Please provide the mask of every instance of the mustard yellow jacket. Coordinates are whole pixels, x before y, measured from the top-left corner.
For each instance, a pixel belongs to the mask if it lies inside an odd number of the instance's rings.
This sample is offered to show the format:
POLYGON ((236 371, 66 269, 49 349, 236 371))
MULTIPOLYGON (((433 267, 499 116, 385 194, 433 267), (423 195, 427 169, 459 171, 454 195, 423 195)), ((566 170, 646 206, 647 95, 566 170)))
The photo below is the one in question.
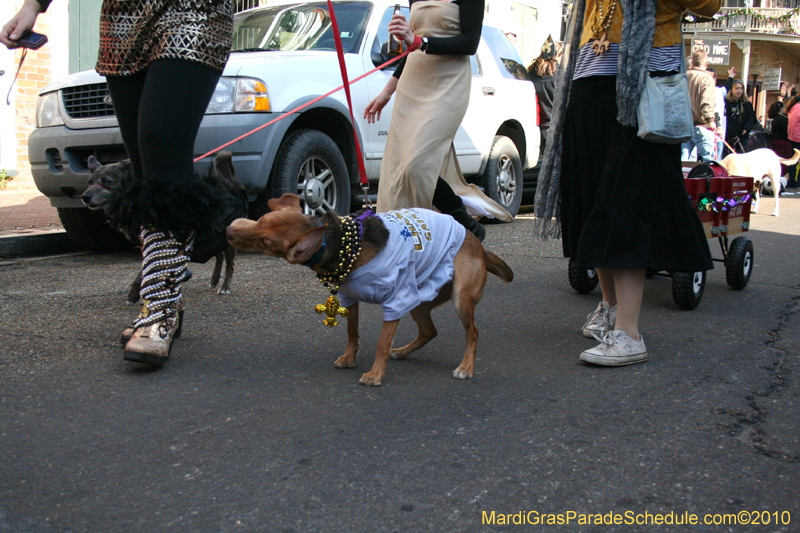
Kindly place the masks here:
MULTIPOLYGON (((680 18, 683 12, 687 10, 704 17, 711 17, 720 9, 722 0, 657 0, 656 13, 656 24, 653 47, 661 47, 682 43, 682 38, 680 24, 680 18)), ((580 47, 596 37, 591 32, 591 19, 596 5, 599 1, 605 11, 611 0, 586 0, 586 9, 580 47)), ((607 31, 606 38, 613 43, 620 43, 622 24, 622 3, 618 0, 611 25, 607 31)))

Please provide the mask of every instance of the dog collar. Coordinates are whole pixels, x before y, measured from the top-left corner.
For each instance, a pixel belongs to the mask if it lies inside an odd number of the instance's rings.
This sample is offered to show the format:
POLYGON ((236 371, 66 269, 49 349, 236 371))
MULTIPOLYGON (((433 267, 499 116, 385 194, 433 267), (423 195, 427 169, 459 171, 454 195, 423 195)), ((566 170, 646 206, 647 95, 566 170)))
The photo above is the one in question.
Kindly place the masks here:
POLYGON ((304 263, 302 263, 302 266, 311 267, 315 266, 317 264, 321 261, 323 254, 326 248, 326 241, 324 237, 323 238, 320 247, 310 259, 304 263))
POLYGON ((363 224, 366 219, 373 216, 376 216, 374 212, 370 209, 367 209, 365 212, 358 216, 356 220, 358 220, 360 228, 360 238, 363 239, 364 229, 363 224))

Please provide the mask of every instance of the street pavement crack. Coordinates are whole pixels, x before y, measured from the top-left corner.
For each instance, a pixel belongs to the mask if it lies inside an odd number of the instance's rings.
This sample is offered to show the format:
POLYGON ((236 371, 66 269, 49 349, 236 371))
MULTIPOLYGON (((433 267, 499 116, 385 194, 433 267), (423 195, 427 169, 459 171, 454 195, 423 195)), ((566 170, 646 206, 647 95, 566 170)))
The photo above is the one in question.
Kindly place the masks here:
POLYGON ((793 355, 781 345, 788 323, 800 314, 800 296, 794 296, 778 317, 777 326, 768 332, 768 337, 764 343, 771 358, 771 362, 759 368, 768 375, 767 385, 751 392, 746 397, 747 403, 753 414, 748 414, 732 409, 717 409, 716 413, 734 417, 734 424, 725 424, 729 435, 753 447, 757 454, 787 463, 800 462, 800 454, 771 444, 769 430, 765 428, 773 415, 766 405, 778 400, 793 381, 793 373, 789 366, 789 357, 793 355))

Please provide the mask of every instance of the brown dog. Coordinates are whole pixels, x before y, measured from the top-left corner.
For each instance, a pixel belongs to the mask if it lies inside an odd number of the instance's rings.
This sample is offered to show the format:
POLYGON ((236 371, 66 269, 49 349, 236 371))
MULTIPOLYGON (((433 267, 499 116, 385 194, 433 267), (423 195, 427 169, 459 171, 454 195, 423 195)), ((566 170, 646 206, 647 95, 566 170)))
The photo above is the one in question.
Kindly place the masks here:
MULTIPOLYGON (((483 293, 489 271, 509 283, 513 278, 513 272, 502 259, 484 250, 481 242, 469 232, 465 232, 449 216, 418 209, 428 217, 442 217, 437 224, 458 228, 453 234, 464 233, 463 241, 452 259, 452 277, 427 301, 423 301, 409 311, 419 329, 417 339, 406 346, 392 350, 392 344, 400 319, 387 319, 386 301, 374 301, 384 306, 384 320, 372 369, 361 377, 359 383, 374 386, 380 385, 385 374, 388 358, 403 359, 426 344, 438 334, 430 316, 433 309, 453 299, 456 311, 466 331, 467 345, 463 360, 453 373, 453 378, 464 379, 473 377, 478 331, 474 323, 474 310, 483 293)), ((271 211, 256 221, 237 219, 227 229, 228 240, 237 249, 247 251, 261 251, 270 256, 284 258, 291 264, 304 264, 319 274, 326 275, 336 271, 341 261, 342 219, 330 211, 321 217, 308 216, 303 213, 297 195, 287 193, 268 202, 271 211)), ((363 220, 363 234, 361 238, 360 251, 340 289, 340 295, 346 295, 344 288, 350 278, 353 284, 359 283, 358 269, 366 265, 391 243, 390 232, 383 219, 377 216, 365 216, 363 220)), ((353 297, 354 303, 346 308, 348 339, 345 353, 335 361, 336 368, 350 368, 354 366, 358 347, 358 301, 353 297)), ((407 232, 407 237, 421 243, 425 236, 412 230, 407 232)), ((396 292, 404 289, 390 286, 391 298, 407 296, 396 292)), ((415 216, 414 211, 399 211, 399 216, 415 216)), ((438 272, 447 271, 448 265, 432 269, 438 272)), ((416 248, 420 250, 427 244, 423 243, 416 248)), ((428 227, 422 224, 423 231, 428 227)), ((381 263, 379 258, 374 265, 381 263)))

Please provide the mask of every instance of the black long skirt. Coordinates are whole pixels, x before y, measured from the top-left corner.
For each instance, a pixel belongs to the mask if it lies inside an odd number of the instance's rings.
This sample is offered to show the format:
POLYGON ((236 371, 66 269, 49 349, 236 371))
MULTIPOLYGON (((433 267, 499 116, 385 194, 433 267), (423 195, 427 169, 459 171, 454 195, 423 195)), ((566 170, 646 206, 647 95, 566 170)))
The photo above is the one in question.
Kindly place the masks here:
POLYGON ((616 119, 617 110, 615 96, 616 78, 612 76, 599 76, 574 80, 564 123, 561 186, 561 220, 564 255, 572 259, 579 268, 648 268, 672 271, 697 271, 714 269, 704 229, 684 187, 680 158, 680 146, 647 142, 637 138, 637 128, 621 126, 616 119))

